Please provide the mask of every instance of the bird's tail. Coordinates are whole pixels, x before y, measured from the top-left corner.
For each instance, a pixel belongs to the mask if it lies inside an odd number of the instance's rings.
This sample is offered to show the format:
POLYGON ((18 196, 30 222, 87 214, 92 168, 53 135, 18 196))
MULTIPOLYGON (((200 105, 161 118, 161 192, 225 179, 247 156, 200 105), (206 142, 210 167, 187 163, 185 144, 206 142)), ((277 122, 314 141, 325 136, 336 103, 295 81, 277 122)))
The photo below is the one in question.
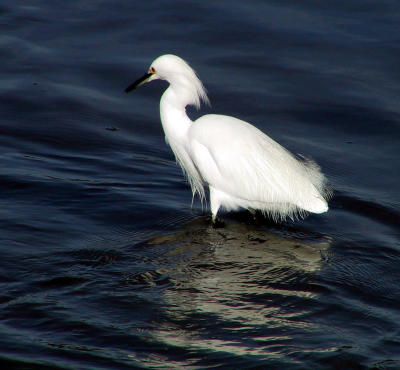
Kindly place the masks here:
POLYGON ((297 204, 298 207, 306 211, 313 213, 318 213, 318 214, 322 213, 327 212, 329 208, 327 203, 326 200, 319 195, 315 196, 315 195, 310 198, 305 200, 300 200, 297 204))
POLYGON ((327 212, 329 208, 327 201, 332 197, 332 192, 327 185, 327 182, 325 177, 322 173, 319 166, 311 159, 307 158, 301 155, 299 159, 306 170, 307 176, 312 185, 312 190, 309 195, 303 199, 298 200, 297 206, 309 212, 314 213, 322 213, 327 212))

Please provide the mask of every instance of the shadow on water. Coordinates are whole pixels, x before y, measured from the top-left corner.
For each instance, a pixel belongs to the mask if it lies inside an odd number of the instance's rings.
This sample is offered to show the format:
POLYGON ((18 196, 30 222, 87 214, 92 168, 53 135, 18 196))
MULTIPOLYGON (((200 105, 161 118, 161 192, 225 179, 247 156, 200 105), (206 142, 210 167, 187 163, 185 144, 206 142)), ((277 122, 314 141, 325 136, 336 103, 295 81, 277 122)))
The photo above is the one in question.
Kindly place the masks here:
MULTIPOLYGON (((176 233, 156 236, 144 243, 141 247, 158 248, 165 250, 156 260, 156 270, 143 272, 135 277, 136 282, 151 287, 157 285, 163 275, 169 282, 161 297, 163 310, 151 334, 151 342, 169 346, 185 352, 190 364, 196 359, 196 365, 202 365, 198 360, 206 354, 207 364, 218 363, 222 360, 243 362, 247 366, 252 362, 260 364, 260 360, 270 364, 294 352, 290 344, 296 335, 311 336, 315 328, 309 317, 312 313, 312 306, 322 288, 315 283, 315 276, 322 267, 329 253, 330 242, 321 238, 310 237, 305 239, 283 237, 253 225, 234 222, 227 222, 224 228, 213 229, 205 219, 198 219, 186 225, 184 230, 176 233)), ((160 364, 173 360, 169 357, 142 359, 146 363, 154 365, 154 360, 160 364)), ((293 366, 297 362, 294 355, 293 366)))

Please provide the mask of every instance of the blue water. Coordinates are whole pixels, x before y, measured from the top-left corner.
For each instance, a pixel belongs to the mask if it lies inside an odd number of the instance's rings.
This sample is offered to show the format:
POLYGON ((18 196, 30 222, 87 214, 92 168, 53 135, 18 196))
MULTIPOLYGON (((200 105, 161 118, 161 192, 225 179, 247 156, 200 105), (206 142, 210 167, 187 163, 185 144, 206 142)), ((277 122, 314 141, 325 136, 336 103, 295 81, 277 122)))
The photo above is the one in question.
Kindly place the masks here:
POLYGON ((2 368, 30 369, 169 368, 375 369, 400 368, 400 144, 400 7, 398 1, 266 1, 170 2, 108 1, 4 0, 0 6, 0 356, 2 368), (154 58, 165 53, 178 54, 195 68, 209 92, 212 107, 187 110, 193 119, 208 112, 232 115, 251 122, 293 152, 311 157, 321 166, 334 192, 328 213, 278 225, 268 220, 255 221, 245 212, 223 215, 225 228, 211 229, 209 212, 196 200, 191 208, 191 192, 164 139, 158 112, 159 98, 167 84, 155 81, 127 95, 122 90, 146 71, 154 58))

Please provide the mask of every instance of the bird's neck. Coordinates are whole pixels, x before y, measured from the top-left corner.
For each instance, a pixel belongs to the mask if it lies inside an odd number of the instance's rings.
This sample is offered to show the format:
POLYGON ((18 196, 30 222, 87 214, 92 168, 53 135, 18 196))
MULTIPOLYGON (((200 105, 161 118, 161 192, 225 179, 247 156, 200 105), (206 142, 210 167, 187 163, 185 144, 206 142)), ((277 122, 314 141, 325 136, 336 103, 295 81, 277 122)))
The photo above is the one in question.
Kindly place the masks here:
POLYGON ((191 102, 185 101, 183 92, 171 86, 164 92, 160 102, 160 113, 162 125, 166 136, 169 142, 173 142, 185 140, 187 132, 191 126, 192 122, 188 116, 187 117, 185 106, 191 102))

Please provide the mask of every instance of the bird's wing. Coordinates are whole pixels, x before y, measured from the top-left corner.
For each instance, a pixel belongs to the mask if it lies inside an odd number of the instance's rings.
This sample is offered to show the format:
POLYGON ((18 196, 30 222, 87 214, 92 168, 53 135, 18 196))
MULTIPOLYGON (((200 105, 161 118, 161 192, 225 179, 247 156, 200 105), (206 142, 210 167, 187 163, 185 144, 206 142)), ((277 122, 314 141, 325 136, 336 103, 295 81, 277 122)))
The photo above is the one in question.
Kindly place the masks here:
POLYGON ((193 161, 205 182, 219 190, 238 198, 251 201, 270 203, 280 203, 284 202, 296 204, 304 203, 307 198, 313 201, 321 196, 310 180, 307 170, 303 164, 297 160, 285 149, 252 125, 232 117, 216 115, 206 115, 194 122, 189 133, 189 141, 193 161))

